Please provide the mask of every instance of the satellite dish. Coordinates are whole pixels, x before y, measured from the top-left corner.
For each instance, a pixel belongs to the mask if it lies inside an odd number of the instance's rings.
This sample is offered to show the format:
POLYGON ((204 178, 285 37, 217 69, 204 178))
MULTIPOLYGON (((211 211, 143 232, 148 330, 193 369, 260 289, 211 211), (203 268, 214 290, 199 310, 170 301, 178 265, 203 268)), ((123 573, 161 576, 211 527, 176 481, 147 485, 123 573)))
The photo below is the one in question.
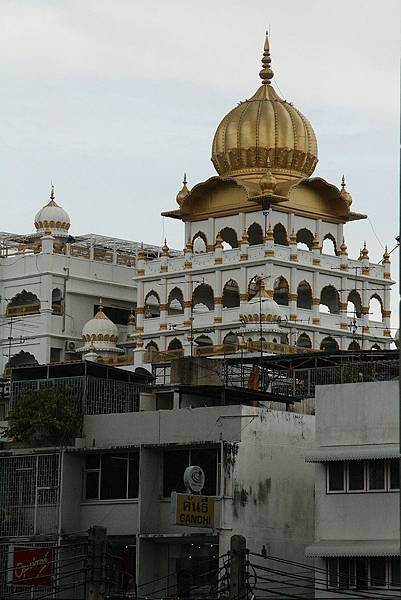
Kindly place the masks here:
POLYGON ((205 481, 205 476, 204 472, 202 468, 198 466, 190 466, 185 469, 183 480, 184 478, 184 483, 187 489, 191 491, 196 493, 200 493, 204 487, 205 481))

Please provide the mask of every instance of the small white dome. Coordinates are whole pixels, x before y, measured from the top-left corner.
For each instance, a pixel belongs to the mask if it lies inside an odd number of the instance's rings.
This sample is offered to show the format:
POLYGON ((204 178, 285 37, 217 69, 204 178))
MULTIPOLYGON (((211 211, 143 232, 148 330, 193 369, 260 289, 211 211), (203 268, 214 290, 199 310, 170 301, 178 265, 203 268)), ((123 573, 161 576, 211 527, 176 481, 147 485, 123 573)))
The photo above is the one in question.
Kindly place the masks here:
POLYGON ((103 311, 103 307, 100 305, 97 314, 84 325, 82 332, 82 338, 85 343, 83 347, 77 350, 80 352, 106 352, 121 353, 124 351, 116 347, 116 343, 118 340, 119 334, 117 326, 107 317, 103 311))
POLYGON ((52 185, 49 204, 46 205, 36 214, 34 224, 38 233, 43 234, 49 232, 53 235, 67 236, 70 225, 70 218, 67 212, 55 202, 54 187, 52 185))
POLYGON ((261 320, 264 323, 274 323, 279 324, 281 320, 285 318, 283 311, 274 299, 268 295, 265 289, 263 280, 259 284, 259 289, 256 295, 251 299, 250 299, 245 307, 243 312, 240 316, 240 320, 244 323, 260 323, 261 320))

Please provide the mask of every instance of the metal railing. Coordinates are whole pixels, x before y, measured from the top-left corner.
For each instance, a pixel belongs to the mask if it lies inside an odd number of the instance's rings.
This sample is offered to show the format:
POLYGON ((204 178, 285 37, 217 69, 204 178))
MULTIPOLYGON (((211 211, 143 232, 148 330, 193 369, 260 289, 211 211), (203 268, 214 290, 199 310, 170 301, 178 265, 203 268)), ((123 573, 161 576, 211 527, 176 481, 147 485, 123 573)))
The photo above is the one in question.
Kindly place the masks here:
POLYGON ((24 537, 34 535, 45 535, 57 533, 58 523, 59 490, 60 470, 60 453, 35 455, 7 456, 0 457, 0 537, 24 537))
POLYGON ((61 392, 66 399, 78 404, 84 415, 136 412, 139 407, 139 393, 147 390, 147 385, 123 381, 85 376, 17 381, 11 382, 11 391, 10 404, 11 408, 22 393, 32 390, 51 389, 61 392))

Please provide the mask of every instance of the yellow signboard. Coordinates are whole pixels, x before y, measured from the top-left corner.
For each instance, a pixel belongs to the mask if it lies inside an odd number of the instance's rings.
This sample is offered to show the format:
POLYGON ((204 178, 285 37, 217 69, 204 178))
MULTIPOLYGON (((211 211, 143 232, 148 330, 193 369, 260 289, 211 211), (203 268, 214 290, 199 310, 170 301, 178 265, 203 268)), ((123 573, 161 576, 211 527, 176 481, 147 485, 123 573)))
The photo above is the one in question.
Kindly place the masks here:
POLYGON ((172 522, 174 525, 203 528, 214 528, 214 508, 215 498, 212 496, 207 496, 183 494, 173 492, 171 497, 172 503, 172 522))

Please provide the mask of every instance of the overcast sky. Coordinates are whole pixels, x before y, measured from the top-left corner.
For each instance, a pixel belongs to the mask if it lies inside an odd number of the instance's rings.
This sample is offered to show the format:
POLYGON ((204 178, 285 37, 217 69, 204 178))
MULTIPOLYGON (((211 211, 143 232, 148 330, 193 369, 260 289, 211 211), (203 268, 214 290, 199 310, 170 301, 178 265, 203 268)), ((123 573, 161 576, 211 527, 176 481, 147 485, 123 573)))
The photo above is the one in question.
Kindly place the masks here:
POLYGON ((170 247, 183 248, 183 225, 171 220, 161 221, 160 211, 176 207, 175 198, 186 170, 190 187, 215 173, 209 157, 213 134, 221 118, 240 101, 251 96, 259 85, 259 72, 265 29, 270 27, 272 64, 279 93, 302 111, 310 120, 318 138, 320 160, 314 173, 338 185, 343 172, 354 200, 353 210, 369 214, 370 220, 347 225, 345 232, 350 252, 355 255, 366 238, 372 261, 381 259, 383 243, 393 248, 398 222, 399 56, 399 0, 305 0, 251 0, 196 0, 0 0, 0 107, 0 187, 2 211, 0 230, 22 233, 33 231, 33 215, 48 199, 50 180, 55 183, 57 200, 70 214, 73 234, 92 232, 152 243, 161 243, 164 227, 170 247))

